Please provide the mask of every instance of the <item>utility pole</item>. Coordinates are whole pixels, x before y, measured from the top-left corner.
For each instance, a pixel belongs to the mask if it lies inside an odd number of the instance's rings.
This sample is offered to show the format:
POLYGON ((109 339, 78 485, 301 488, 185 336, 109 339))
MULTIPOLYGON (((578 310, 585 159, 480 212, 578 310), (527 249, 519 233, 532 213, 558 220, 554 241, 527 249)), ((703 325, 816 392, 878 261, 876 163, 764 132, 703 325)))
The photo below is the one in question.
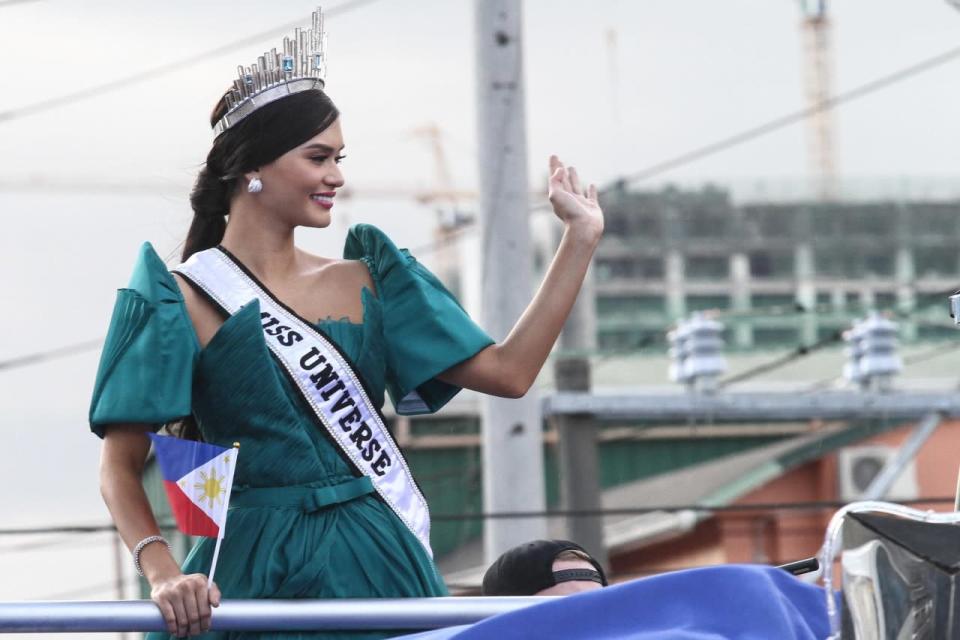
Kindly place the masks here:
MULTIPOLYGON (((497 342, 504 339, 531 299, 531 263, 525 122, 525 93, 523 87, 521 1, 517 0, 475 0, 480 198, 480 220, 482 248, 482 325, 497 342)), ((483 398, 482 421, 484 508, 485 512, 540 511, 545 508, 544 490, 541 412, 536 394, 532 391, 520 400, 487 396, 483 398)), ((490 519, 485 522, 484 548, 487 565, 512 546, 547 536, 543 518, 515 519, 490 519)))

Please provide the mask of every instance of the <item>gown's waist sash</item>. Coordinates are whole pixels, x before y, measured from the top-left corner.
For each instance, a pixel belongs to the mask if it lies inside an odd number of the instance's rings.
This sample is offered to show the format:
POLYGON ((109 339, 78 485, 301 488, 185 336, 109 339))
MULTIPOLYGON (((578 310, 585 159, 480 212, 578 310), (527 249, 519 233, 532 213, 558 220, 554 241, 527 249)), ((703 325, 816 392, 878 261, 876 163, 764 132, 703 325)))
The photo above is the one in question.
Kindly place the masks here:
POLYGON ((338 484, 319 487, 301 486, 257 487, 235 487, 231 496, 230 508, 270 507, 299 509, 307 513, 315 512, 330 506, 347 502, 375 492, 374 486, 370 478, 363 476, 338 484))

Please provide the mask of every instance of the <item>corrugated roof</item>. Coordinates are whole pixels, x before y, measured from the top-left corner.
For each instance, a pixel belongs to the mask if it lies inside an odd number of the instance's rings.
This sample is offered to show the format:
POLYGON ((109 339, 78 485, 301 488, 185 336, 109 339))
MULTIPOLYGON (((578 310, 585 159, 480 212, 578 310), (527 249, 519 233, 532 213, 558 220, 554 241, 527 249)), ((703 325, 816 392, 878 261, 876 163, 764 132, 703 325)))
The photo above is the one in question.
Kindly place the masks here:
MULTIPOLYGON (((818 431, 758 447, 750 451, 695 465, 673 472, 617 486, 602 492, 603 509, 637 509, 675 504, 703 506, 703 510, 694 509, 678 512, 659 511, 636 515, 612 515, 604 518, 604 533, 609 553, 617 553, 639 548, 686 533, 702 520, 710 517, 709 508, 727 505, 796 467, 829 454, 842 447, 905 425, 872 421, 828 426, 818 431)), ((484 571, 482 552, 482 543, 479 539, 462 546, 439 562, 440 569, 449 584, 457 586, 479 585, 484 571)), ((549 524, 549 536, 563 537, 563 521, 554 518, 549 524)))

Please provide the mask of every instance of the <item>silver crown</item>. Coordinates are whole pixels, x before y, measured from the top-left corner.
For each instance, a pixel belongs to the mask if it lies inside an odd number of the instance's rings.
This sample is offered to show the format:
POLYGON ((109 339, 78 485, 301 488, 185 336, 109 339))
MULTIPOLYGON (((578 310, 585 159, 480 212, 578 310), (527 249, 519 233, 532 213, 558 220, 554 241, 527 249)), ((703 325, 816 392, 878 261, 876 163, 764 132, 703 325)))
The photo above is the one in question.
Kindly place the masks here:
POLYGON ((238 66, 238 78, 233 81, 233 86, 225 95, 228 111, 213 127, 215 138, 241 121, 262 106, 293 94, 314 89, 324 89, 326 72, 326 35, 322 13, 319 7, 312 14, 312 23, 309 29, 295 28, 293 38, 284 37, 282 53, 275 48, 257 58, 257 62, 249 66, 238 66))

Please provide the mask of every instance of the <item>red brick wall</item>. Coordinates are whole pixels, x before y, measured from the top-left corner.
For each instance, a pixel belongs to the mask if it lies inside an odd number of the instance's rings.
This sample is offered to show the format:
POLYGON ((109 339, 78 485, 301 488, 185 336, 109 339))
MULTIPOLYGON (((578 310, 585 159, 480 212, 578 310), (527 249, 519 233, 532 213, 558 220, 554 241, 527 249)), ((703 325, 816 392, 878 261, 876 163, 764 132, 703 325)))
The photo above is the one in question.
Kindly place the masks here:
MULTIPOLYGON (((820 548, 828 521, 834 508, 813 511, 773 511, 769 510, 719 514, 683 536, 630 552, 615 555, 611 560, 614 573, 633 575, 720 563, 760 562, 778 564, 813 556, 820 548)), ((823 501, 832 502, 839 500, 836 453, 832 453, 794 469, 747 494, 737 501, 738 505, 823 501)), ((960 462, 960 421, 944 421, 920 450, 916 458, 919 497, 954 496, 960 462)), ((875 445, 898 446, 910 435, 912 424, 860 442, 855 445, 875 445)), ((951 510, 948 503, 918 505, 940 511, 951 510)))

